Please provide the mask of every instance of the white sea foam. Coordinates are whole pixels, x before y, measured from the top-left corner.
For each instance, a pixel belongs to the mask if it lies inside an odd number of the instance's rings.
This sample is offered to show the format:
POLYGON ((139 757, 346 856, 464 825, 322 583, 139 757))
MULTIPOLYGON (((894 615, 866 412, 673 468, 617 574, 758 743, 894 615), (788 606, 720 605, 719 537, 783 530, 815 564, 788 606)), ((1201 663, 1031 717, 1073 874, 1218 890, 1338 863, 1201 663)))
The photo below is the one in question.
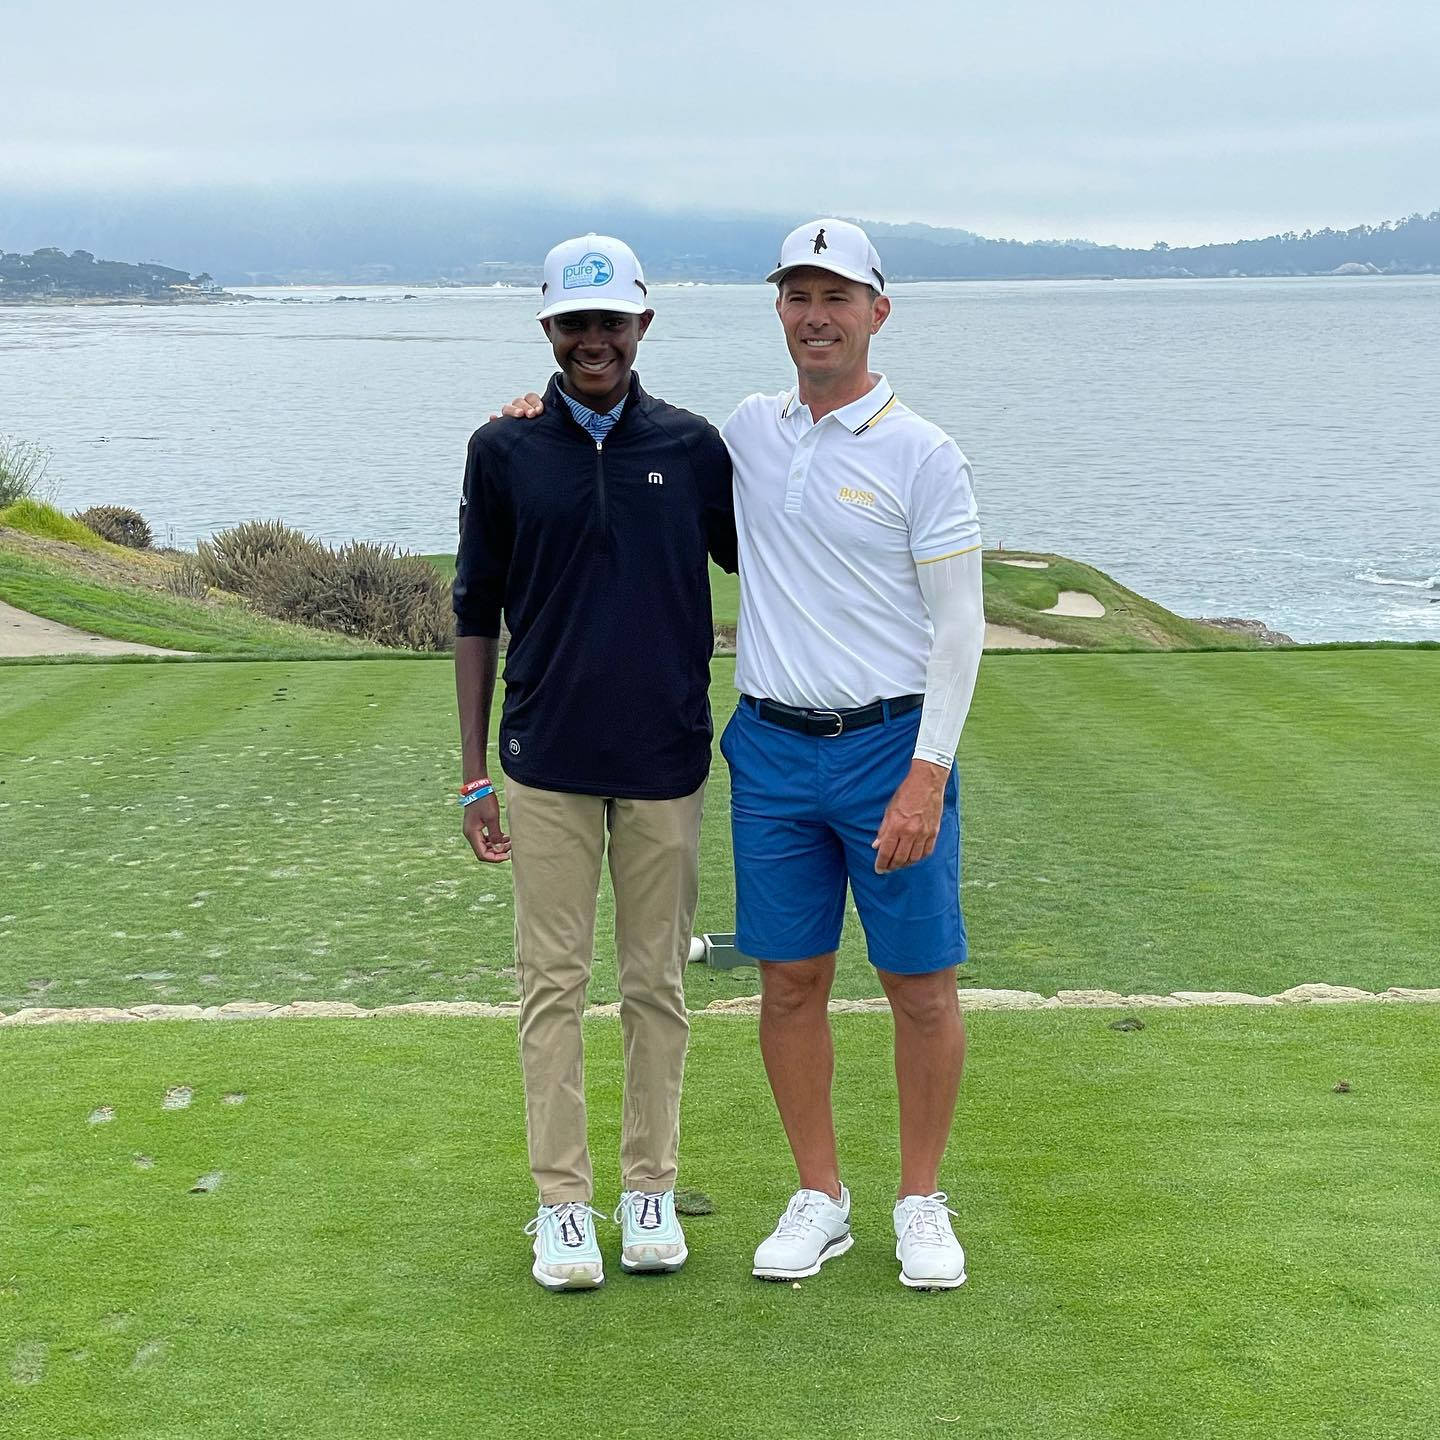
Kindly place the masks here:
POLYGON ((1373 569, 1369 568, 1357 572, 1351 577, 1356 580, 1380 586, 1405 588, 1423 591, 1440 591, 1440 575, 1421 578, 1396 577, 1384 575, 1373 569))

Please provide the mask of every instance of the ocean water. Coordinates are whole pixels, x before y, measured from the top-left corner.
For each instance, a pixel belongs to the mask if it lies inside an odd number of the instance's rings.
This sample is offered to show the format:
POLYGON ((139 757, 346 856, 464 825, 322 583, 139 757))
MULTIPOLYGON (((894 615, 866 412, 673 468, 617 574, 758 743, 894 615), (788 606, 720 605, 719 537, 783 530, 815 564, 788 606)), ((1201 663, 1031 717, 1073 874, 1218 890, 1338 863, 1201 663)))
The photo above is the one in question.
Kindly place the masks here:
MULTIPOLYGON (((918 284, 893 287, 894 311, 874 355, 906 403, 950 431, 973 462, 987 543, 1058 551, 1089 561, 1183 614, 1256 616, 1301 640, 1440 637, 1440 277, 1354 279, 918 284)), ((254 291, 260 300, 209 307, 0 307, 0 430, 48 446, 60 504, 125 503, 143 511, 161 539, 184 545, 240 519, 275 516, 331 540, 365 537, 426 551, 451 549, 466 438, 508 396, 542 384, 552 369, 530 291, 508 289, 417 290, 355 288, 254 291)), ((745 393, 784 388, 791 377, 768 286, 657 286, 656 319, 637 364, 646 387, 719 423, 745 393)))

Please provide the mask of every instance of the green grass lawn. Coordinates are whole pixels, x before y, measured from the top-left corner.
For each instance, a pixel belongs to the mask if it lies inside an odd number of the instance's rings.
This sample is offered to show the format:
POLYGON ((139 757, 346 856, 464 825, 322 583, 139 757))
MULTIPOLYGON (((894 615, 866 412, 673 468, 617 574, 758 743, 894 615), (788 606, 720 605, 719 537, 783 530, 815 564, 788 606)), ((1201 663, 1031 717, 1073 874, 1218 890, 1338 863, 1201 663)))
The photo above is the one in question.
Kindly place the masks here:
MULTIPOLYGON (((613 1227, 601 1226, 612 1274, 598 1293, 554 1297, 532 1284, 522 1223, 532 1212, 512 1025, 503 1022, 395 1021, 133 1026, 7 1032, 0 1048, 0 1429, 8 1440, 195 1440, 199 1437, 615 1437, 973 1436, 1034 1439, 1427 1440, 1440 1424, 1440 1250, 1438 1008, 1388 1006, 1154 1013, 1143 1031, 1122 1035, 1086 1012, 973 1016, 971 1057, 946 1176, 972 1278, 956 1293, 919 1295, 899 1286, 889 1223, 896 1148, 888 1022, 872 1016, 837 1021, 839 1133, 858 1239, 854 1250, 796 1288, 751 1280, 749 1258, 794 1184, 756 1052, 753 1022, 710 1020, 695 1025, 685 1099, 683 1181, 711 1195, 715 1214, 686 1221, 693 1258, 678 1276, 621 1275, 613 1227), (194 1089, 188 1109, 161 1108, 173 1086, 194 1089), (211 1194, 188 1193, 200 1176, 219 1174, 211 1194)), ((588 1079, 600 1209, 616 1202, 619 1025, 590 1022, 588 1079)))
MULTIPOLYGON (((334 997, 368 1005, 411 999, 513 999, 510 872, 478 866, 462 843, 453 795, 459 767, 451 671, 442 661, 400 660, 350 663, 23 667, 0 668, 0 1007, 334 997)), ((1290 651, 1217 654, 989 656, 961 752, 965 800, 964 902, 973 944, 965 982, 1043 990, 1102 987, 1130 992, 1233 988, 1268 993, 1314 979, 1367 987, 1440 984, 1434 910, 1440 756, 1434 721, 1440 653, 1414 650, 1290 651)), ((725 767, 717 762, 707 798, 698 929, 734 928, 725 767)), ((758 988, 753 970, 719 973, 696 965, 687 979, 691 1006, 758 988)), ((852 914, 843 945, 837 994, 878 994, 852 914)), ((593 999, 615 998, 609 891, 602 896, 593 999)), ((731 661, 717 661, 711 702, 722 723, 733 706, 731 661)))
MULTIPOLYGON (((0 545, 0 601, 44 618, 107 637, 211 655, 262 658, 337 657, 385 653, 344 636, 272 620, 236 603, 207 602, 137 585, 124 585, 0 545)), ((120 550, 95 538, 108 551, 120 550)))

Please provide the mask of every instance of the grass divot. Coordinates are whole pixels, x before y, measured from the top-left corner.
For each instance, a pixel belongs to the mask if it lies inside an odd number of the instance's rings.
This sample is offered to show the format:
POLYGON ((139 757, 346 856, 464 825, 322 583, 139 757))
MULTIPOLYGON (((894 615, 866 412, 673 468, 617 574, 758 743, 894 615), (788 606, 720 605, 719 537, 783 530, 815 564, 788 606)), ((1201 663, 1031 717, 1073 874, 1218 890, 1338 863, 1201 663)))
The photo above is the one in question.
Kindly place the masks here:
POLYGON ((50 1348, 44 1341, 27 1340, 19 1343, 14 1352, 11 1367, 11 1378, 17 1386, 37 1386, 44 1378, 50 1348))

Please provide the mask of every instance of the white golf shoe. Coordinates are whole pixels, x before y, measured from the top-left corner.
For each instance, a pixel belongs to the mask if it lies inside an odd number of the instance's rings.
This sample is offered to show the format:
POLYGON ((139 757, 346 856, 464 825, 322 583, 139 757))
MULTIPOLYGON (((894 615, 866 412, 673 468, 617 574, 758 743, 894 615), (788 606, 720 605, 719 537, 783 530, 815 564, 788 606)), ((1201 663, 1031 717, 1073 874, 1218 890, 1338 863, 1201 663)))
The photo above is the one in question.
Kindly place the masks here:
POLYGON ((628 1272, 674 1272, 683 1266, 688 1254, 684 1236, 675 1211, 674 1189, 661 1192, 625 1191, 612 1218, 622 1226, 622 1268, 628 1272))
POLYGON ((897 1242, 896 1257, 901 1263, 901 1282, 907 1287, 924 1290, 940 1290, 957 1288, 966 1282, 965 1253, 951 1226, 949 1218, 957 1213, 947 1207, 947 1194, 936 1192, 929 1195, 911 1195, 900 1198, 893 1212, 897 1242))
POLYGON ((535 1218, 524 1227, 525 1234, 533 1236, 534 1263, 531 1272, 538 1283, 550 1290, 594 1289, 603 1283, 603 1263, 592 1220, 603 1216, 585 1203, 572 1202, 553 1205, 541 1205, 535 1218))
POLYGON ((822 1191, 802 1189, 792 1197, 775 1230, 760 1245, 755 1253, 752 1275, 767 1280, 793 1280, 813 1276, 826 1261, 847 1252, 854 1245, 849 1223, 850 1193, 842 1186, 838 1202, 822 1191))

